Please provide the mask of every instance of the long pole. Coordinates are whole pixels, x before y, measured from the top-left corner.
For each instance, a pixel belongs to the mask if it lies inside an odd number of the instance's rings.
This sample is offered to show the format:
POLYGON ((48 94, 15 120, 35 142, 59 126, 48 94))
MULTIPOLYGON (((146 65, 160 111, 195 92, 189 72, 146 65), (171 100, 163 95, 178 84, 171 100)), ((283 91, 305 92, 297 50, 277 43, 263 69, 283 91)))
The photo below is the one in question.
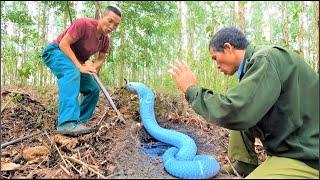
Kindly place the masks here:
POLYGON ((118 117, 122 122, 126 122, 125 121, 122 116, 122 115, 118 109, 116 107, 112 99, 106 89, 103 85, 98 76, 96 76, 98 75, 94 73, 93 76, 96 81, 98 84, 103 93, 107 99, 109 103, 116 112, 118 116, 118 117))

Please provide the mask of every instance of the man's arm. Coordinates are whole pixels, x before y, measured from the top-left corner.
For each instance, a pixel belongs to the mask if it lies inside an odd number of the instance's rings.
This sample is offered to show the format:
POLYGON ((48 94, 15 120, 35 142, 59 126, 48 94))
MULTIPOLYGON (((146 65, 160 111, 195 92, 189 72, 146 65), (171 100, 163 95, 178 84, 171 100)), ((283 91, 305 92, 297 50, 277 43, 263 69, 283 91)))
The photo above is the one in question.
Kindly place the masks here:
POLYGON ((65 35, 60 42, 59 46, 62 51, 68 56, 75 65, 78 69, 79 67, 80 72, 85 73, 96 73, 96 71, 94 67, 90 66, 82 65, 76 57, 72 49, 71 48, 71 44, 72 44, 76 41, 68 34, 70 33, 66 33, 65 35))
POLYGON ((99 52, 96 59, 93 64, 93 66, 96 70, 98 73, 100 69, 104 62, 106 58, 107 54, 102 52, 99 52))
POLYGON ((257 57, 254 63, 246 73, 240 83, 236 87, 230 88, 226 94, 227 95, 214 93, 213 91, 203 88, 195 86, 190 86, 186 92, 186 98, 196 112, 205 118, 207 121, 216 122, 221 126, 229 129, 238 130, 244 130, 253 127, 269 110, 277 100, 280 95, 281 89, 281 83, 275 66, 273 65, 263 57, 257 57))

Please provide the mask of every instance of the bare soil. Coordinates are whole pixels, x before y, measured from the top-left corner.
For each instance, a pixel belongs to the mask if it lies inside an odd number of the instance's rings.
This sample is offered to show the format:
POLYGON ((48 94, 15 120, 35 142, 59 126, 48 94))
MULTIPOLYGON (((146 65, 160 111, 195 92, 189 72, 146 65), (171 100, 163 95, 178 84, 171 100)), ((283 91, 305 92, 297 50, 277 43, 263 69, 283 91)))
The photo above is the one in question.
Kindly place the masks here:
MULTIPOLYGON (((102 93, 93 116, 87 124, 96 127, 95 132, 77 137, 70 137, 56 134, 57 104, 57 89, 39 89, 15 88, 1 90, 1 144, 11 141, 20 137, 33 134, 39 131, 39 134, 13 144, 1 149, 1 178, 31 178, 44 179, 51 178, 84 179, 88 178, 133 179, 151 178, 168 179, 175 178, 164 170, 161 156, 153 157, 140 150, 143 145, 158 142, 144 130, 139 115, 139 103, 137 94, 123 87, 108 90, 124 117, 125 123, 120 122, 115 112, 108 104, 102 93)), ((228 135, 228 130, 207 122, 190 108, 183 96, 172 96, 155 92, 156 96, 155 105, 155 113, 160 126, 187 134, 196 142, 199 154, 211 155, 216 158, 221 166, 230 162, 227 157, 228 135)), ((219 173, 213 178, 228 179, 243 178, 237 176, 219 173)), ((263 148, 257 146, 258 151, 263 159, 263 148)))

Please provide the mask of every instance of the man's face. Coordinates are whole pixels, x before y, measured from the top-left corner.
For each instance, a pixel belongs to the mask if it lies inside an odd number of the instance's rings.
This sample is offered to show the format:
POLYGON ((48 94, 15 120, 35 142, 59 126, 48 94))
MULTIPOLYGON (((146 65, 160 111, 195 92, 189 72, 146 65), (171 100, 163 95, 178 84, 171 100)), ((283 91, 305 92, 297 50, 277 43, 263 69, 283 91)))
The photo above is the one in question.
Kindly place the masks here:
POLYGON ((226 75, 233 75, 237 70, 239 66, 239 62, 236 57, 234 53, 234 48, 231 47, 231 50, 230 48, 226 48, 221 52, 217 51, 214 49, 210 48, 210 54, 212 58, 216 63, 217 64, 217 68, 226 75))
POLYGON ((119 24, 121 20, 121 17, 120 17, 112 11, 109 11, 107 14, 100 19, 100 22, 98 26, 98 30, 105 36, 106 36, 111 32, 115 31, 119 24))

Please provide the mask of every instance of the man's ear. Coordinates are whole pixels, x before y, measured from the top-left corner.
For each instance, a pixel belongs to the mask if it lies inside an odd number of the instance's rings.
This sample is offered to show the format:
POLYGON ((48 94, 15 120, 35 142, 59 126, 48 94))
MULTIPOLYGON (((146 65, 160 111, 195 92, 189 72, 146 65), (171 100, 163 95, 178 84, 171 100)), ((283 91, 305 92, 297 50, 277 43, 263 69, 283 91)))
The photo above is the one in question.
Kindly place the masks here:
POLYGON ((233 49, 233 46, 229 43, 224 43, 224 51, 227 52, 231 53, 233 49))

